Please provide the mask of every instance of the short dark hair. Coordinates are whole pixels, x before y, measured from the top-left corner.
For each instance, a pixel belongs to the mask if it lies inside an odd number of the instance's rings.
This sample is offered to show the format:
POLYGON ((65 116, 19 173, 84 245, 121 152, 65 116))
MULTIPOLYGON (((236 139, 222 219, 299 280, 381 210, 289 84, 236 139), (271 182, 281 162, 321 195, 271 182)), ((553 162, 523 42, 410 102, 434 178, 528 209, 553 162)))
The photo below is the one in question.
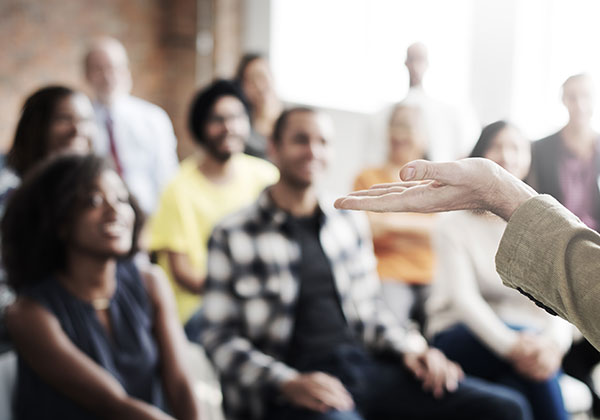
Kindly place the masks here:
MULTIPOLYGON (((101 158, 93 155, 60 155, 51 158, 36 167, 26 175, 21 186, 14 190, 8 199, 5 214, 1 223, 2 245, 2 259, 7 275, 9 284, 18 292, 26 287, 40 282, 66 268, 66 250, 69 233, 77 216, 82 210, 87 195, 103 171, 110 169, 108 162, 101 158)), ((135 218, 131 250, 126 257, 132 256, 137 250, 138 239, 144 220, 143 214, 133 196, 129 195, 129 202, 134 210, 135 218)))
POLYGON ((483 157, 488 151, 497 135, 504 129, 508 127, 512 127, 512 124, 504 120, 500 120, 489 124, 483 128, 479 137, 476 143, 469 156, 470 157, 483 157))
POLYGON ((68 87, 58 85, 41 88, 27 98, 22 109, 11 148, 7 156, 7 165, 11 168, 21 177, 32 167, 46 157, 48 152, 48 136, 49 128, 57 106, 62 99, 78 93, 77 91, 68 87))
POLYGON ((231 81, 221 79, 215 81, 195 95, 191 105, 188 121, 190 130, 196 143, 202 145, 205 140, 205 127, 213 107, 216 102, 221 98, 225 96, 233 96, 240 100, 244 106, 245 112, 249 117, 249 106, 243 94, 237 84, 231 81))
POLYGON ((285 110, 281 113, 277 119, 274 124, 272 135, 272 139, 273 143, 277 144, 281 141, 283 133, 285 129, 287 122, 292 114, 297 113, 318 113, 315 109, 309 107, 301 106, 297 106, 285 110))

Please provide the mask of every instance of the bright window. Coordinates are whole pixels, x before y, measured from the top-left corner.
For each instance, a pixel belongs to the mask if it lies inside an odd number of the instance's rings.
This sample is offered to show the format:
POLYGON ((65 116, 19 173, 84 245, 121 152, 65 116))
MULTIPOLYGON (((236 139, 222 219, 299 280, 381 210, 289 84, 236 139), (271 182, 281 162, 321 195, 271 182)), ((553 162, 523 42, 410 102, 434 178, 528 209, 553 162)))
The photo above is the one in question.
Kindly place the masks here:
POLYGON ((284 100, 325 107, 370 113, 384 105, 402 99, 408 86, 408 78, 404 63, 406 49, 412 42, 421 41, 429 48, 430 67, 425 84, 442 100, 465 101, 469 85, 471 18, 472 0, 429 0, 409 1, 387 0, 272 0, 271 60, 279 91, 284 100))

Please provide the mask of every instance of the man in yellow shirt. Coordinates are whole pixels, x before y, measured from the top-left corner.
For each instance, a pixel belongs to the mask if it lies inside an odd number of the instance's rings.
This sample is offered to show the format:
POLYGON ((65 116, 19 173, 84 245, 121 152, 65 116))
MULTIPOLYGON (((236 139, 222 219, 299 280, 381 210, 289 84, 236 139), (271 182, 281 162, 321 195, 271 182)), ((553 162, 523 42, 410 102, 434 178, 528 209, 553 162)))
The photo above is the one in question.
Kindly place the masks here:
POLYGON ((231 82, 219 79, 200 92, 192 103, 189 118, 189 125, 197 146, 197 153, 183 161, 178 172, 164 191, 157 211, 151 220, 150 231, 150 250, 157 252, 158 262, 168 274, 175 292, 180 320, 185 324, 200 304, 205 279, 207 242, 214 225, 225 216, 253 202, 265 187, 278 181, 278 170, 266 161, 243 154, 245 144, 250 132, 250 126, 247 105, 237 87, 231 82))

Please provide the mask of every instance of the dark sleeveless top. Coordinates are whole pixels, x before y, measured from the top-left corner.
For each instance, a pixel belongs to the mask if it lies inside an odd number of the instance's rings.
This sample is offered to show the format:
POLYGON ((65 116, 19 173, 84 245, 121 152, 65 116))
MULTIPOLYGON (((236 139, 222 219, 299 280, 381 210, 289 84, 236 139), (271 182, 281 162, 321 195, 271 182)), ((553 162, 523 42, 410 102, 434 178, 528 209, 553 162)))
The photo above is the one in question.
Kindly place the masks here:
MULTIPOLYGON (((131 261, 119 263, 117 267, 117 287, 108 310, 112 328, 112 339, 97 318, 94 308, 89 304, 78 299, 61 286, 57 280, 50 278, 23 293, 43 306, 57 318, 66 334, 77 347, 116 378, 129 395, 166 410, 166 404, 162 387, 159 365, 159 351, 153 333, 153 308, 137 269, 131 261)), ((46 384, 27 364, 23 359, 19 357, 15 413, 17 419, 86 419, 95 418, 91 414, 46 384)))

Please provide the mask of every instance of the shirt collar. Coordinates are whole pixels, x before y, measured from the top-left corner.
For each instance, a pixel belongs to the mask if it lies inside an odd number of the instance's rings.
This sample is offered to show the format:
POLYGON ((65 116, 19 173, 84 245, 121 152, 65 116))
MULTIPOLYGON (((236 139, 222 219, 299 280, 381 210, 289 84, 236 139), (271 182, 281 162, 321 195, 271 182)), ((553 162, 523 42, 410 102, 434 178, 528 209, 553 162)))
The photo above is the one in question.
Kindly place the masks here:
MULTIPOLYGON (((264 222, 272 225, 277 228, 288 229, 291 217, 291 214, 277 206, 271 195, 271 187, 268 187, 260 194, 257 202, 261 219, 264 222)), ((338 211, 331 206, 324 204, 327 202, 320 196, 317 197, 318 202, 316 211, 319 213, 320 225, 323 226, 328 218, 332 216, 334 212, 338 211)))

